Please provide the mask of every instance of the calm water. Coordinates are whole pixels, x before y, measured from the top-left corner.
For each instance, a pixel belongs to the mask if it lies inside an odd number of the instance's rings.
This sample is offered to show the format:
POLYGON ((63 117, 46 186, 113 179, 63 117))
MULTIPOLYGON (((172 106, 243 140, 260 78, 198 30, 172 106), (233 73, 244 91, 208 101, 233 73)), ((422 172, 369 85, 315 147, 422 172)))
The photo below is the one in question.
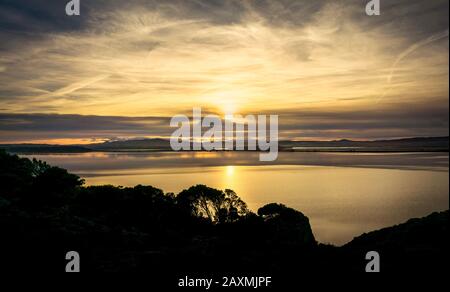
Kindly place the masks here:
POLYGON ((449 190, 448 169, 449 153, 303 153, 283 152, 275 163, 259 163, 257 153, 245 152, 163 152, 161 153, 103 153, 28 155, 68 169, 86 179, 86 184, 110 184, 128 186, 139 184, 153 185, 167 192, 177 192, 192 185, 203 184, 220 189, 231 188, 255 211, 260 207, 270 202, 279 202, 299 210, 309 217, 316 238, 320 241, 339 245, 347 242, 361 233, 400 223, 412 217, 422 217, 432 212, 448 209, 448 194, 449 190))

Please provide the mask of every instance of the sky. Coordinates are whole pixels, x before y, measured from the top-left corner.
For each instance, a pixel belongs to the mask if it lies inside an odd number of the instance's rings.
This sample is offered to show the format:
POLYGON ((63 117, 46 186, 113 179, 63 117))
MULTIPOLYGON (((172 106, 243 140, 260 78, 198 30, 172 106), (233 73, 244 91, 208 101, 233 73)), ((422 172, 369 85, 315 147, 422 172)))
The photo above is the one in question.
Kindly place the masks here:
POLYGON ((65 11, 66 0, 0 0, 0 143, 88 143, 108 140, 159 137, 169 137, 173 129, 168 126, 173 115, 192 113, 192 107, 201 107, 204 113, 225 114, 279 114, 280 139, 311 140, 355 139, 360 140, 423 136, 447 136, 449 132, 449 61, 448 0, 381 0, 381 16, 365 15, 366 0, 331 1, 287 0, 131 0, 127 1, 81 0, 81 16, 66 16, 65 11))

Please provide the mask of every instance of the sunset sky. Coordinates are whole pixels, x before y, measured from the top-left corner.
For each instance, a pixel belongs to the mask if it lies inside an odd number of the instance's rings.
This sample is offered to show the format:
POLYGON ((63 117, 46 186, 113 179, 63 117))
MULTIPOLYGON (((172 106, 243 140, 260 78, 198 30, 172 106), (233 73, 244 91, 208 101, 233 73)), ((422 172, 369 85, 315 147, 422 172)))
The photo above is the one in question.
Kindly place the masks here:
POLYGON ((420 136, 448 136, 449 75, 448 0, 381 0, 381 15, 368 17, 365 13, 365 4, 369 1, 246 0, 111 1, 81 0, 81 15, 69 17, 65 13, 66 0, 35 1, 0 0, 0 143, 34 142, 39 143, 85 143, 119 138, 166 137, 174 130, 168 126, 172 115, 191 113, 193 107, 202 107, 203 111, 223 115, 226 111, 238 114, 278 114, 280 124, 280 139, 375 139, 420 136))

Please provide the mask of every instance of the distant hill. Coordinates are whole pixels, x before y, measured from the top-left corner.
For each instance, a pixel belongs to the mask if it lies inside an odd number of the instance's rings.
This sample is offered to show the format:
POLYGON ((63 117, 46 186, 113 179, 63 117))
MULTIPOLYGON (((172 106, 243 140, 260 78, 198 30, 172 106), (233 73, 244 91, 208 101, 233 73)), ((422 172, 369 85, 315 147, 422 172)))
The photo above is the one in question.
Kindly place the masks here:
MULTIPOLYGON (((394 152, 449 151, 449 137, 417 137, 415 138, 410 138, 387 140, 361 141, 354 141, 345 139, 329 141, 291 141, 287 140, 279 141, 279 151, 324 152, 394 152)), ((0 149, 4 149, 9 152, 22 153, 80 153, 92 151, 112 151, 116 152, 125 151, 171 151, 170 142, 168 139, 157 139, 124 140, 82 145, 57 145, 35 144, 6 144, 0 145, 0 149)))
POLYGON ((398 139, 386 140, 360 141, 354 141, 345 139, 329 141, 280 141, 279 144, 281 150, 290 151, 347 151, 354 152, 377 151, 381 152, 420 151, 448 151, 449 147, 449 136, 445 137, 419 137, 398 139))
MULTIPOLYGON (((409 138, 390 140, 358 141, 346 140, 348 139, 329 141, 279 141, 279 147, 281 150, 294 151, 351 151, 419 151, 448 151, 449 145, 449 137, 418 137, 416 138, 409 138)), ((86 145, 89 149, 105 151, 125 151, 130 150, 134 151, 145 150, 171 150, 170 141, 166 139, 143 139, 139 140, 132 140, 114 141, 95 144, 86 145)))
POLYGON ((17 153, 78 153, 91 152, 92 150, 88 148, 80 146, 72 145, 59 145, 37 144, 0 144, 0 149, 3 149, 8 152, 17 153))
POLYGON ((100 151, 142 151, 146 150, 150 151, 159 150, 171 150, 170 144, 170 140, 156 138, 154 139, 127 140, 115 141, 110 141, 101 143, 85 145, 90 149, 100 151))

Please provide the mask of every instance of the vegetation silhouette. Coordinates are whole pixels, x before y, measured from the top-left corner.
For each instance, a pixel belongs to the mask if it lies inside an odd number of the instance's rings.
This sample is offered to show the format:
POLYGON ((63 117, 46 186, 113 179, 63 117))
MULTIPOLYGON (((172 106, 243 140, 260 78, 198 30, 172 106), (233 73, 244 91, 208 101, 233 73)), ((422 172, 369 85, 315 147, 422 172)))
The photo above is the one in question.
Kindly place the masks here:
POLYGON ((423 219, 416 219, 395 227, 363 235, 342 247, 320 244, 315 240, 308 218, 300 212, 280 204, 272 203, 261 207, 255 215, 233 190, 219 190, 202 185, 192 186, 176 195, 151 186, 119 187, 110 185, 96 186, 84 186, 84 180, 62 168, 50 166, 45 162, 23 158, 0 151, 0 269, 24 271, 28 265, 38 266, 39 271, 64 271, 66 252, 74 250, 79 252, 83 263, 82 271, 152 271, 156 273, 171 272, 227 271, 294 272, 322 272, 351 271, 364 272, 366 252, 374 249, 389 256, 384 261, 383 268, 391 271, 424 269, 428 271, 439 270, 446 261, 440 261, 435 257, 447 258, 448 232, 448 212, 435 213, 423 219))
POLYGON ((236 222, 251 213, 250 212, 247 207, 246 203, 241 200, 234 191, 227 189, 223 191, 211 188, 204 185, 196 185, 180 192, 176 198, 177 203, 186 211, 193 216, 201 218, 206 218, 211 224, 236 222))

